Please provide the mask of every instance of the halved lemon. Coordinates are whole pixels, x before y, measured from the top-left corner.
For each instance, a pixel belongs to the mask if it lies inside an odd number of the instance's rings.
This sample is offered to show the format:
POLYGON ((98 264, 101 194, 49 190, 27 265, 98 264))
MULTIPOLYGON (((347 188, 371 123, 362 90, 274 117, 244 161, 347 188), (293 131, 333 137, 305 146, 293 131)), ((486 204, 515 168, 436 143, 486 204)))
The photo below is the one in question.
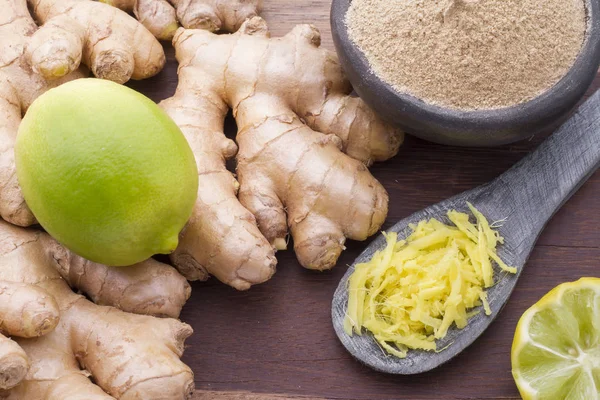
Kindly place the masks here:
POLYGON ((552 290, 523 314, 517 326, 511 353, 512 371, 514 379, 523 399, 548 400, 589 400, 600 399, 600 278, 583 278, 578 281, 562 284, 552 290))

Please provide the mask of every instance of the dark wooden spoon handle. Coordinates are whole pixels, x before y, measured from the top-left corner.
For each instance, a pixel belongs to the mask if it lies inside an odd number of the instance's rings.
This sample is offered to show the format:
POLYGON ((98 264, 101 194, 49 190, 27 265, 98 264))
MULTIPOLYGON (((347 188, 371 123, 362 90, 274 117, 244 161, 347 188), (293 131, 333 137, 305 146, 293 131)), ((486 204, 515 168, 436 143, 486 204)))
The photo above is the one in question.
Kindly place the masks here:
POLYGON ((517 236, 535 241, 548 221, 554 214, 600 166, 600 90, 589 98, 568 121, 533 152, 490 184, 487 190, 495 190, 501 187, 501 192, 509 194, 504 201, 509 202, 519 220, 523 222, 516 225, 521 231, 517 236))

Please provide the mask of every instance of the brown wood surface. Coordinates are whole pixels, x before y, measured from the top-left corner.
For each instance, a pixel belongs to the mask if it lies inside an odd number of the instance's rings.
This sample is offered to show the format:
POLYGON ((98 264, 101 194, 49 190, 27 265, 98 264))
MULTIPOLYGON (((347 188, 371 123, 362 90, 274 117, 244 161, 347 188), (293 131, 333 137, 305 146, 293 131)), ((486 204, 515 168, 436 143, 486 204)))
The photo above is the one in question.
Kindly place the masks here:
MULTIPOLYGON (((348 248, 333 271, 324 273, 308 272, 299 266, 292 252, 279 252, 278 272, 272 280, 247 292, 238 292, 214 280, 193 284, 193 294, 181 317, 193 326, 195 333, 188 341, 184 359, 195 371, 197 391, 194 399, 275 400, 286 398, 315 398, 359 400, 390 399, 516 399, 518 395, 510 370, 510 349, 515 326, 521 314, 551 288, 562 282, 575 280, 583 276, 600 276, 600 174, 595 174, 553 219, 541 237, 510 301, 495 323, 467 350, 449 363, 434 371, 418 376, 389 376, 371 371, 349 356, 336 338, 330 322, 330 302, 335 289, 346 268, 364 247, 364 243, 348 243, 348 248)), ((390 193, 390 209, 387 226, 431 204, 486 182, 500 174, 540 143, 545 135, 538 135, 527 141, 494 149, 472 149, 441 146, 408 137, 398 156, 391 161, 374 166, 372 171, 390 193)), ((313 23, 322 31, 324 47, 333 48, 328 23, 329 0, 265 0, 263 15, 268 21, 274 36, 285 34, 295 23, 313 23)), ((157 100, 168 97, 177 86, 176 65, 171 47, 166 45, 169 61, 165 70, 155 78, 130 85, 157 100)), ((600 76, 590 91, 600 88, 600 76)), ((229 134, 234 132, 233 124, 229 124, 229 134)))
POLYGON ((302 396, 296 396, 272 394, 254 393, 239 391, 235 391, 231 392, 198 390, 192 400, 324 400, 321 398, 302 396))

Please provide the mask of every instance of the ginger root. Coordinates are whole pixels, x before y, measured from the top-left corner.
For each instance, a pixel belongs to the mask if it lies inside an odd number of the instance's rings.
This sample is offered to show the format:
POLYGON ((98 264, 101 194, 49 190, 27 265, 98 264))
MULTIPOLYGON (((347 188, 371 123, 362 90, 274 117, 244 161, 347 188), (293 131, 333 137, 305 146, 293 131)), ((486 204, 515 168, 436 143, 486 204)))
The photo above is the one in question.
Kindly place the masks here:
POLYGON ((28 0, 36 17, 43 25, 32 35, 26 51, 27 60, 35 71, 47 79, 55 79, 64 76, 78 68, 81 62, 88 66, 97 77, 123 83, 131 79, 145 79, 158 73, 166 63, 163 49, 159 42, 133 18, 123 12, 104 4, 93 1, 77 0, 28 0))
MULTIPOLYGON (((126 268, 110 267, 87 260, 73 253, 58 243, 50 235, 38 231, 35 242, 29 244, 42 257, 38 261, 54 268, 71 287, 84 293, 96 304, 116 307, 124 311, 139 314, 145 314, 162 317, 178 318, 182 308, 191 295, 191 288, 186 279, 170 266, 151 259, 126 268)), ((11 333, 18 336, 29 337, 18 333, 11 333)))
POLYGON ((257 15, 261 5, 261 0, 123 0, 100 0, 128 12, 133 12, 141 23, 160 40, 171 40, 180 23, 184 28, 196 29, 204 29, 215 32, 220 31, 235 32, 245 20, 257 15))
POLYGON ((13 335, 29 338, 41 336, 48 333, 54 329, 59 321, 59 313, 58 306, 52 296, 41 288, 27 284, 15 282, 0 281, 0 331, 13 335))
MULTIPOLYGON (((213 275, 223 282, 240 290, 248 289, 252 285, 264 282, 274 274, 276 262, 274 250, 258 229, 254 216, 240 204, 237 198, 238 183, 233 176, 226 168, 225 162, 236 154, 237 148, 234 142, 225 137, 223 131, 223 123, 228 110, 227 105, 217 98, 210 97, 213 92, 206 90, 207 97, 198 96, 196 90, 203 91, 203 76, 192 79, 200 86, 190 87, 180 84, 175 96, 162 102, 161 105, 179 126, 186 137, 195 155, 199 173, 199 184, 198 197, 191 218, 180 236, 180 243, 175 252, 169 257, 183 275, 190 280, 206 280, 209 275, 213 275)), ((182 68, 180 77, 187 76, 195 71, 182 68)))
MULTIPOLYGON (((192 371, 180 361, 184 340, 193 332, 189 326, 171 318, 162 319, 144 315, 138 315, 111 307, 97 305, 74 293, 56 269, 70 277, 77 276, 76 270, 83 274, 73 283, 82 284, 90 270, 99 271, 86 278, 99 280, 95 285, 88 284, 87 291, 94 293, 106 302, 124 306, 138 312, 156 311, 160 314, 179 313, 180 306, 157 304, 158 294, 151 291, 159 288, 163 275, 147 277, 150 283, 138 280, 142 272, 122 275, 110 268, 97 265, 88 265, 78 257, 70 253, 45 233, 19 228, 0 220, 0 287, 4 289, 0 296, 10 296, 11 301, 0 307, 1 330, 12 337, 22 349, 0 336, 0 358, 22 362, 17 371, 0 368, 0 380, 7 388, 22 378, 22 368, 29 369, 22 382, 11 390, 0 394, 0 398, 38 400, 55 398, 60 399, 184 399, 189 398, 194 387, 192 371), (41 321, 46 308, 61 315, 55 330, 39 332, 34 329, 31 335, 20 334, 28 323, 41 321), (28 311, 22 321, 11 320, 19 313, 17 307, 28 311), (41 305, 46 300, 53 308, 30 303, 36 298, 41 305), (102 286, 113 286, 117 288, 103 291, 102 286), (93 376, 95 384, 86 377, 93 376), (27 295, 37 290, 38 295, 27 295), (146 284, 148 289, 140 290, 146 284)), ((183 278, 179 277, 180 286, 167 289, 183 292, 185 299, 189 294, 189 287, 183 278)), ((147 266, 141 265, 137 269, 157 269, 161 264, 151 260, 147 266)))
MULTIPOLYGON (((72 286, 86 293, 97 303, 116 306, 122 310, 142 314, 177 317, 191 290, 186 280, 171 267, 152 260, 127 268, 111 268, 90 262, 70 252, 45 233, 25 230, 0 222, 0 275, 0 331, 15 338, 37 338, 51 333, 59 323, 60 311, 55 297, 57 293, 45 288, 46 279, 57 279, 57 269, 72 286), (35 267, 56 269, 50 272, 39 273, 36 281, 28 275, 28 270, 22 265, 26 262, 35 267), (26 253, 26 257, 12 254, 18 249, 26 253), (14 263, 5 259, 14 257, 14 263), (10 262, 10 266, 2 265, 10 262)), ((24 378, 29 366, 28 357, 17 343, 0 334, 0 391, 14 387, 24 378)))
POLYGON ((334 54, 319 48, 320 34, 313 26, 299 25, 285 37, 270 39, 265 21, 256 17, 245 22, 236 34, 218 35, 202 30, 178 30, 173 42, 179 64, 179 83, 175 96, 160 103, 184 132, 196 156, 200 177, 199 197, 194 213, 172 258, 178 269, 189 278, 206 278, 208 273, 241 290, 270 278, 274 263, 261 263, 269 254, 267 244, 280 250, 285 248, 288 225, 294 239, 297 256, 303 267, 322 270, 334 267, 347 238, 363 240, 377 231, 385 219, 388 199, 385 190, 368 172, 366 165, 395 156, 402 141, 402 133, 379 120, 360 99, 350 96, 351 89, 334 54), (223 135, 223 121, 230 107, 238 124, 238 183, 225 168, 225 160, 236 154, 236 145, 223 135), (256 221, 267 242, 258 233, 255 226, 256 221), (239 187, 240 204, 234 199, 239 187))
POLYGON ((6 390, 11 389, 18 384, 24 379, 29 368, 29 361, 26 354, 22 348, 15 342, 1 334, 0 335, 0 390, 6 390))

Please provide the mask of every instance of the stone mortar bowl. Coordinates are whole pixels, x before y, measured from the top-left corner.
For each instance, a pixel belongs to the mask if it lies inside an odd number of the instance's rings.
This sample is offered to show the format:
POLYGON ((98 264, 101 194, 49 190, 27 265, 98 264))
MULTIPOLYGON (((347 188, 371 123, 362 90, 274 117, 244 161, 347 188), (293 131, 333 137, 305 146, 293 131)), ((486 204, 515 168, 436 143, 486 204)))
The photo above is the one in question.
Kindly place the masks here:
POLYGON ((600 0, 585 0, 588 14, 588 29, 582 49, 574 64, 566 75, 554 86, 534 99, 518 105, 500 109, 464 111, 432 105, 406 93, 400 93, 373 73, 365 56, 349 37, 345 21, 347 12, 352 0, 333 0, 331 11, 331 26, 335 46, 341 63, 356 92, 376 111, 385 119, 412 134, 423 139, 443 144, 465 146, 494 146, 506 144, 530 137, 553 124, 570 112, 581 99, 597 74, 600 63, 600 0))

